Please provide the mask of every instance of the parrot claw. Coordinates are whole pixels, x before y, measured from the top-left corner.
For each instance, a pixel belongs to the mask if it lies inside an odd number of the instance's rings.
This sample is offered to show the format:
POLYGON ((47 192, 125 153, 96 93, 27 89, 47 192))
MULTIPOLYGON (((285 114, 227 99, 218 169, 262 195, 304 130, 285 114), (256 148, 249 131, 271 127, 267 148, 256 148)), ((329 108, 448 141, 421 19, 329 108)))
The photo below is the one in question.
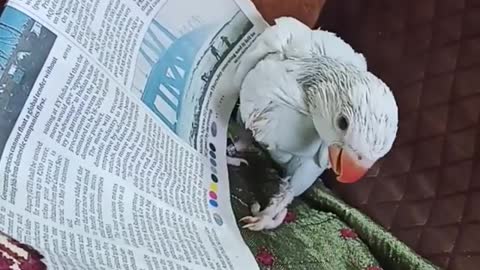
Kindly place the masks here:
POLYGON ((282 182, 279 193, 271 198, 269 203, 267 207, 261 211, 261 205, 257 202, 253 203, 250 208, 252 216, 247 216, 241 219, 240 218, 240 222, 247 223, 241 228, 248 229, 254 231, 269 230, 274 229, 281 225, 285 218, 287 214, 287 208, 288 204, 292 201, 294 196, 290 188, 289 177, 282 179, 282 182))
POLYGON ((259 223, 252 223, 250 224, 245 225, 241 228, 245 229, 249 229, 251 231, 259 231, 263 230, 263 228, 261 224, 259 223))
POLYGON ((285 207, 277 216, 273 217, 267 215, 251 216, 247 216, 240 219, 240 222, 247 223, 241 227, 244 229, 248 229, 252 231, 258 231, 274 229, 278 227, 283 221, 284 220, 287 213, 287 209, 285 207))
POLYGON ((232 166, 239 167, 242 165, 244 165, 249 166, 249 165, 248 161, 242 158, 231 157, 227 156, 227 164, 232 166))
POLYGON ((245 225, 242 227, 244 227, 252 223, 257 222, 260 218, 261 217, 250 216, 246 216, 242 218, 238 221, 240 222, 249 223, 245 225))
POLYGON ((264 216, 257 217, 251 216, 246 216, 239 221, 243 222, 248 223, 242 226, 243 229, 248 229, 252 231, 260 231, 266 228, 269 222, 268 217, 264 216))

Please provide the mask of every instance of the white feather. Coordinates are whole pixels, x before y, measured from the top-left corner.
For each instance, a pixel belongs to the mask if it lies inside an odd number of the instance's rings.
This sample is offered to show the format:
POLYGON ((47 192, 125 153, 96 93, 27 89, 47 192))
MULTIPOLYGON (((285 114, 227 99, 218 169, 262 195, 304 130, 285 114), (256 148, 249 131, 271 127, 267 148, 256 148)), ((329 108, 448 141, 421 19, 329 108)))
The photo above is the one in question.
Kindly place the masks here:
POLYGON ((242 58, 236 72, 235 81, 237 85, 241 85, 247 73, 253 69, 259 62, 269 54, 275 54, 279 53, 285 57, 303 57, 313 52, 315 52, 353 64, 362 70, 367 70, 367 64, 363 55, 354 51, 351 47, 339 37, 333 33, 321 30, 312 30, 294 18, 287 17, 283 17, 275 20, 275 25, 268 28, 258 38, 255 43, 242 58))
POLYGON ((280 18, 258 38, 242 58, 234 81, 240 86, 240 114, 246 128, 250 130, 256 140, 266 146, 273 158, 284 166, 291 179, 291 189, 295 196, 304 192, 328 166, 328 146, 336 144, 358 156, 358 160, 369 166, 388 152, 392 146, 397 130, 398 116, 396 103, 390 90, 383 82, 368 71, 364 56, 356 52, 345 42, 334 34, 326 31, 310 29, 295 19, 289 18, 280 18), (337 126, 339 116, 345 116, 350 124, 347 130, 342 130, 337 126))
MULTIPOLYGON (((356 52, 340 38, 330 32, 319 30, 312 30, 293 18, 280 18, 257 39, 249 50, 243 55, 236 74, 235 82, 240 88, 240 114, 246 128, 250 130, 256 140, 266 146, 272 157, 286 169, 287 175, 291 176, 289 192, 296 196, 304 192, 328 166, 328 146, 338 144, 345 150, 358 155, 358 160, 369 166, 388 152, 392 146, 397 131, 398 115, 396 103, 391 92, 383 82, 368 71, 364 56, 356 52), (349 121, 348 130, 341 130, 337 125, 339 116, 345 116, 349 121)), ((266 213, 273 218, 286 206, 283 201, 279 208, 273 200, 266 213)), ((264 217, 260 214, 260 220, 264 217)))

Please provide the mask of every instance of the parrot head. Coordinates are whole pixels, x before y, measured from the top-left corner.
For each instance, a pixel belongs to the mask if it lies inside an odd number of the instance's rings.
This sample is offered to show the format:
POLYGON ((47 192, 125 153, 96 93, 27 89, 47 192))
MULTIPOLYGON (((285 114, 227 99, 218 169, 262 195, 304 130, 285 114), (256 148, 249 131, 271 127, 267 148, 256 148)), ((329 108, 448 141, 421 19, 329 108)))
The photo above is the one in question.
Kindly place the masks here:
POLYGON ((344 183, 352 183, 362 178, 373 165, 377 161, 390 151, 396 136, 398 123, 398 110, 393 94, 385 83, 368 71, 359 69, 354 66, 333 61, 329 61, 324 67, 310 69, 299 81, 305 89, 308 107, 315 127, 320 137, 328 146, 329 165, 337 175, 337 181, 344 183))

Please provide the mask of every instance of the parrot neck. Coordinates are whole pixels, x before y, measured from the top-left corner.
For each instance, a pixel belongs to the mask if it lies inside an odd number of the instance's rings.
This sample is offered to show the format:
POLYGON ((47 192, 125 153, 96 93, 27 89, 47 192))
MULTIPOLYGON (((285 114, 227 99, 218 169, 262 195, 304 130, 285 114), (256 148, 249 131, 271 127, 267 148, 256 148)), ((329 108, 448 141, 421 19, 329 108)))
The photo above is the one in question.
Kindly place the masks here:
POLYGON ((299 88, 303 90, 305 105, 308 110, 311 114, 321 113, 326 115, 335 113, 342 105, 343 101, 347 100, 353 86, 357 84, 361 77, 361 72, 353 66, 325 56, 315 56, 313 57, 298 59, 298 65, 300 67, 297 77, 299 88))
POLYGON ((266 73, 271 74, 282 74, 280 78, 276 79, 272 84, 276 86, 271 88, 272 92, 271 98, 276 102, 283 105, 304 115, 310 116, 308 105, 305 101, 304 94, 304 90, 298 80, 298 74, 300 74, 302 67, 297 64, 299 63, 290 59, 286 61, 279 61, 279 55, 272 55, 265 58, 267 59, 261 63, 265 66, 266 73), (277 73, 276 70, 280 70, 277 73))

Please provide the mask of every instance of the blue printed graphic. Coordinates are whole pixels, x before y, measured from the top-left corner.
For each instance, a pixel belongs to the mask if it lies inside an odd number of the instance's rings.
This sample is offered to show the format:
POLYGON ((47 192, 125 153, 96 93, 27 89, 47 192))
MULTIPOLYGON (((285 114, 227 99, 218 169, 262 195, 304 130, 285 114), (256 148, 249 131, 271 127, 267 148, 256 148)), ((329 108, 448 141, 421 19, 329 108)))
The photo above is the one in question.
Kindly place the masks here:
POLYGON ((147 40, 144 44, 161 55, 158 61, 154 62, 142 49, 141 52, 147 60, 152 66, 152 70, 146 84, 142 98, 142 100, 154 113, 158 115, 165 124, 175 131, 178 117, 182 107, 182 101, 186 84, 194 64, 195 57, 209 35, 211 30, 210 27, 203 27, 195 30, 177 39, 175 36, 157 22, 150 26, 149 32, 154 42, 147 40), (159 39, 154 36, 152 28, 153 26, 165 34, 173 43, 166 49, 159 39), (167 106, 174 113, 169 116, 162 112, 159 108, 167 106))
MULTIPOLYGON (((197 137, 200 127, 200 120, 208 92, 214 82, 215 74, 227 57, 254 26, 243 13, 237 10, 230 14, 226 14, 225 18, 214 20, 206 20, 199 18, 191 18, 177 25, 168 25, 169 19, 162 23, 162 16, 158 15, 150 25, 144 37, 140 48, 132 86, 131 90, 167 127, 185 141, 195 148, 197 147, 197 137)), ((216 134, 216 126, 214 126, 212 132, 216 134)))
POLYGON ((20 11, 14 8, 6 6, 0 17, 0 157, 2 154, 6 143, 25 105, 33 87, 48 57, 56 39, 56 35, 41 24, 20 11))

